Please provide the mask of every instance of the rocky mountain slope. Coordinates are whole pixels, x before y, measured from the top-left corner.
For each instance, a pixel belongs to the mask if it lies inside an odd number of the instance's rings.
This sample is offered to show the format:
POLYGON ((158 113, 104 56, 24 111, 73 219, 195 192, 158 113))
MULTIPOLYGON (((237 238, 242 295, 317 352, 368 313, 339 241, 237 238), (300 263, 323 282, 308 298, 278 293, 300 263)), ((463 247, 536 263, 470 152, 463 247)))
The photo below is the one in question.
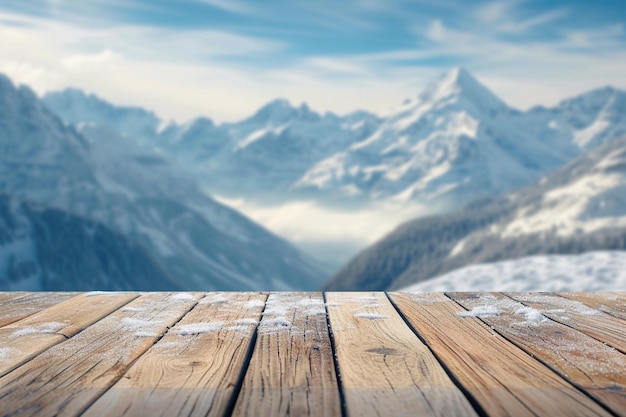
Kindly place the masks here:
MULTIPOLYGON (((214 201, 201 191, 192 178, 169 162, 168 158, 115 130, 93 123, 84 123, 75 127, 64 123, 26 87, 15 88, 7 78, 0 76, 0 108, 4 109, 0 117, 0 191, 21 199, 26 199, 96 220, 143 246, 181 288, 207 290, 316 289, 325 277, 324 271, 313 261, 283 240, 275 236, 238 213, 214 201)), ((118 120, 125 120, 128 126, 145 126, 113 112, 118 120)), ((132 110, 133 115, 142 118, 145 114, 132 110)))
POLYGON ((155 291, 164 290, 180 290, 185 287, 173 280, 141 246, 100 224, 66 212, 16 200, 0 194, 0 291, 56 291, 129 290, 155 291))
POLYGON ((626 250, 626 137, 608 143, 587 153, 529 186, 501 197, 476 201, 457 212, 419 219, 402 225, 384 239, 362 252, 347 265, 326 285, 326 289, 339 290, 377 290, 402 288, 471 264, 492 262, 537 254, 575 254, 595 250, 626 250))

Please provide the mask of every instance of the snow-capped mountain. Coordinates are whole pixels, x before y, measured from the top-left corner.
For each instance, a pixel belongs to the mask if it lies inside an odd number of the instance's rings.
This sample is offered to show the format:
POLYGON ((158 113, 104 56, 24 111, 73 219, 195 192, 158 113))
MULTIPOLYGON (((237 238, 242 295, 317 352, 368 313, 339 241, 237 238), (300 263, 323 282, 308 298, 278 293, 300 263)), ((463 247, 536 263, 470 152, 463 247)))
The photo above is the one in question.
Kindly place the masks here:
POLYGON ((241 215, 206 196, 191 178, 171 164, 166 157, 110 127, 93 122, 83 123, 77 129, 65 125, 25 87, 15 89, 8 79, 0 76, 0 103, 3 110, 0 119, 0 146, 3 150, 0 160, 0 190, 14 196, 71 212, 99 221, 145 247, 181 288, 202 290, 313 289, 319 287, 325 273, 311 260, 287 243, 241 215))
POLYGON ((326 285, 328 290, 376 290, 402 288, 468 265, 511 259, 538 254, 574 254, 597 250, 626 250, 626 136, 589 152, 542 178, 530 186, 498 198, 475 201, 458 212, 419 219, 399 226, 394 232, 357 256, 326 285))
POLYGON ((178 283, 138 244, 96 222, 58 210, 16 200, 5 195, 0 195, 0 291, 73 291, 106 290, 138 290, 149 291, 180 290, 185 288, 178 283))
POLYGON ((75 125, 88 124, 111 127, 124 136, 131 137, 136 141, 151 139, 156 135, 162 122, 154 113, 140 108, 115 106, 101 99, 93 94, 86 94, 81 90, 70 88, 60 92, 47 93, 43 99, 44 103, 63 119, 66 123, 75 125))
POLYGON ((533 292, 540 291, 577 291, 584 292, 607 291, 626 291, 626 251, 599 251, 575 255, 539 255, 506 261, 468 266, 402 289, 409 292, 482 291, 533 292))
POLYGON ((560 138, 537 135, 537 129, 531 126, 526 115, 509 107, 463 69, 457 68, 447 73, 429 86, 415 99, 407 100, 401 108, 386 117, 381 126, 369 137, 320 162, 310 169, 298 183, 298 187, 312 187, 324 190, 348 188, 375 198, 390 198, 399 200, 446 201, 455 204, 477 197, 495 195, 514 187, 527 184, 544 173, 564 163, 578 154, 577 148, 560 138))

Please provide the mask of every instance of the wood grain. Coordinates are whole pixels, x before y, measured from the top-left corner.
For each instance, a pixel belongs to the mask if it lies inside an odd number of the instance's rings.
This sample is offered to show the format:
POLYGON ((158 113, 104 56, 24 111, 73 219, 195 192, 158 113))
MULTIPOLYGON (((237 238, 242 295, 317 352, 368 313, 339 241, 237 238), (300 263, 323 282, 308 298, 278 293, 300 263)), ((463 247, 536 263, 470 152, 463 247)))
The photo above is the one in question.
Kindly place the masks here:
POLYGON ((500 334, 555 370, 563 377, 607 406, 617 415, 626 416, 626 355, 576 330, 548 319, 535 310, 531 310, 520 303, 498 293, 448 293, 449 296, 468 310, 489 306, 497 309, 500 314, 481 317, 480 319, 500 334))
POLYGON ((158 293, 148 293, 136 299, 121 309, 92 325, 68 340, 52 347, 0 379, 0 403, 5 414, 12 416, 77 416, 120 378, 134 361, 153 345, 155 341, 195 305, 198 295, 191 300, 182 300, 170 294, 158 293))
POLYGON ((546 367, 496 333, 475 317, 460 317, 466 310, 441 294, 410 294, 392 293, 390 297, 431 348, 446 365, 456 378, 489 415, 500 416, 606 416, 610 415, 593 401, 546 367))
POLYGON ((49 348, 70 338, 82 330, 126 304, 138 296, 137 294, 125 293, 92 296, 83 294, 73 297, 4 327, 0 328, 0 345, 4 351, 0 358, 0 376, 4 375, 49 348))
POLYGON ((411 415, 438 416, 475 416, 475 412, 465 397, 449 378, 434 356, 406 324, 383 293, 327 293, 329 319, 332 329, 341 381, 349 416, 407 416, 411 415))
POLYGON ((567 293, 557 293, 558 296, 581 302, 590 307, 622 319, 626 321, 626 298, 623 294, 611 293, 595 293, 569 292, 567 293))
POLYGON ((540 310, 544 315, 557 322, 562 323, 605 343, 626 354, 626 321, 592 308, 580 302, 548 293, 507 293, 505 294, 527 306, 540 310))
POLYGON ((339 393, 327 323, 323 297, 321 293, 273 293, 269 297, 259 329, 255 347, 234 412, 234 416, 341 416, 339 393))
POLYGON ((0 305, 0 327, 13 323, 47 308, 60 302, 70 298, 79 293, 42 293, 30 293, 23 296, 7 300, 0 305))
POLYGON ((227 408, 246 358, 246 354, 253 334, 260 319, 267 295, 260 293, 213 293, 206 297, 159 341, 143 355, 121 379, 86 411, 84 417, 106 415, 129 416, 222 416, 227 408))
POLYGON ((30 294, 31 293, 25 292, 3 292, 5 293, 0 293, 0 306, 3 304, 16 299, 19 298, 23 297, 30 294))

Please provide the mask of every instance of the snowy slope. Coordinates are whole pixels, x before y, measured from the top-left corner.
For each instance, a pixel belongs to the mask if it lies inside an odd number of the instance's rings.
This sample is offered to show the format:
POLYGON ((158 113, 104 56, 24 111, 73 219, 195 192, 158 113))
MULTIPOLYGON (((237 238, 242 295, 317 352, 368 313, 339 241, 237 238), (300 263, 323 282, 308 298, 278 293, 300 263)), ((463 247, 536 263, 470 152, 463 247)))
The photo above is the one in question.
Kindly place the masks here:
POLYGON ((447 291, 529 291, 533 292, 542 291, 626 291, 626 251, 600 251, 576 255, 531 256, 514 260, 468 266, 402 289, 402 291, 440 292, 447 291))
POLYGON ((394 232, 357 256, 326 285, 332 290, 402 288, 468 265, 511 259, 538 254, 574 254, 597 250, 626 250, 626 136, 589 152, 527 187, 495 199, 476 201, 457 212, 415 220, 400 226, 394 232))
POLYGON ((316 289, 324 278, 324 272, 311 260, 291 246, 241 215, 206 196, 189 176, 152 148, 124 136, 108 126, 86 123, 79 127, 80 133, 72 127, 67 127, 26 88, 15 89, 7 79, 0 77, 0 102, 5 110, 0 117, 0 146, 4 150, 0 159, 0 191, 75 213, 98 221, 142 244, 168 273, 179 281, 180 287, 187 289, 223 289, 240 290, 271 289, 316 289))

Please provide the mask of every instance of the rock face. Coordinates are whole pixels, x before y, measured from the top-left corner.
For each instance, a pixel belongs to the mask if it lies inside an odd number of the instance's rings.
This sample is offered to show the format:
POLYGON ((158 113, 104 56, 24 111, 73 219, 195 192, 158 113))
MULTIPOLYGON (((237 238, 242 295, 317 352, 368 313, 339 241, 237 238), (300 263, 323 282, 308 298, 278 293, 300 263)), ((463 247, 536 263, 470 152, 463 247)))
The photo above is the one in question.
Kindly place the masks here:
MULTIPOLYGON (((55 115, 26 87, 15 88, 7 78, 0 76, 0 173, 0 191, 16 198, 32 201, 97 221, 145 248, 158 265, 171 277, 175 277, 177 287, 190 290, 243 290, 314 289, 319 287, 326 276, 324 271, 313 261, 286 242, 234 211, 209 198, 187 173, 175 167, 166 156, 112 128, 94 123, 84 123, 76 126, 66 125, 55 115)), ((132 121, 133 117, 151 119, 149 114, 131 108, 132 117, 120 116, 121 112, 110 110, 111 118, 133 128, 147 124, 132 121)), ((97 113, 108 106, 88 105, 83 111, 95 108, 97 113)))
POLYGON ((330 290, 378 290, 403 288, 467 265, 511 259, 537 254, 576 254, 596 250, 626 250, 626 138, 620 138, 589 152, 527 187, 499 198, 477 201, 454 213, 420 219, 401 225, 392 233, 357 256, 325 286, 330 290))
POLYGON ((173 280, 141 246, 100 224, 69 213, 15 200, 5 195, 0 195, 0 291, 50 291, 133 290, 150 291, 180 290, 184 287, 173 280))

